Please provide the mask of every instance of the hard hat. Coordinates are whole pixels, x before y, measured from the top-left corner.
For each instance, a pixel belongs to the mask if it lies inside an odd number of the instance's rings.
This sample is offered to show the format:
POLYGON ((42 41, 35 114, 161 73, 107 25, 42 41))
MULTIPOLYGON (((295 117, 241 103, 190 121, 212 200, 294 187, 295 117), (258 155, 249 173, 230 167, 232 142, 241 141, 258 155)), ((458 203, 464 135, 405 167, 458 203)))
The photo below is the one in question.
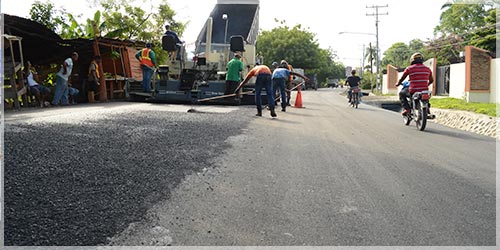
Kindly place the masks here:
POLYGON ((419 63, 423 63, 424 59, 423 55, 421 53, 417 52, 413 54, 410 58, 410 63, 412 64, 419 63))
POLYGON ((287 61, 283 60, 282 61, 281 59, 280 66, 284 68, 288 68, 288 64, 287 61))

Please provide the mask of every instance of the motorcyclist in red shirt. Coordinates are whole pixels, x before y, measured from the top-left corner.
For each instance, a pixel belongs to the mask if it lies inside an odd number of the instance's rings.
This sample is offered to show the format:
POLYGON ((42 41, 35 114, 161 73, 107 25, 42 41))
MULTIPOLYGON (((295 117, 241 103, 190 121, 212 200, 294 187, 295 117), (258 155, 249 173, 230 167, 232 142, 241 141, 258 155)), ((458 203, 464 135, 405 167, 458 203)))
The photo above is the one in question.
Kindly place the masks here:
MULTIPOLYGON (((412 55, 410 59, 411 65, 405 69, 403 74, 396 85, 396 87, 402 84, 406 77, 409 76, 410 85, 409 88, 409 96, 413 95, 413 93, 428 90, 428 86, 434 82, 433 77, 431 69, 424 65, 423 66, 424 59, 422 54, 417 52, 412 55)), ((410 106, 408 102, 407 98, 401 98, 403 109, 402 115, 406 115, 410 110, 410 106)))

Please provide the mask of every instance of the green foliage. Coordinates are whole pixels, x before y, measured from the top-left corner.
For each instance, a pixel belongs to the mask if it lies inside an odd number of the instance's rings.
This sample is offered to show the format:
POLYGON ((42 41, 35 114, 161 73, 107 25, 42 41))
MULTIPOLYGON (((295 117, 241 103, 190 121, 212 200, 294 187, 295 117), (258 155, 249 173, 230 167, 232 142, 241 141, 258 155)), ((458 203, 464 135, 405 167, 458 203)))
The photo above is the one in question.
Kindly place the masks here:
POLYGON ((362 78, 361 83, 360 85, 362 89, 371 89, 375 88, 376 84, 376 73, 366 72, 364 72, 362 78))
POLYGON ((101 0, 100 3, 104 10, 102 15, 105 24, 102 31, 105 37, 120 39, 128 39, 149 42, 153 42, 153 49, 156 53, 156 56, 159 63, 163 63, 168 57, 167 53, 161 49, 161 38, 165 31, 164 27, 166 23, 170 24, 172 30, 176 32, 181 36, 185 29, 186 23, 179 22, 174 20, 175 12, 165 3, 160 4, 159 6, 153 5, 153 1, 149 1, 149 11, 147 3, 141 3, 140 7, 131 5, 137 1, 131 1, 121 0, 117 1, 113 0, 101 0))
POLYGON ((181 36, 185 29, 187 23, 179 22, 174 19, 175 11, 170 8, 168 4, 164 1, 158 6, 155 1, 151 0, 147 1, 125 0, 98 0, 95 13, 92 19, 88 19, 83 23, 79 23, 77 20, 81 15, 74 16, 63 9, 57 10, 50 1, 43 3, 39 1, 34 2, 30 10, 31 19, 43 24, 60 35, 63 39, 82 38, 93 38, 103 36, 109 38, 135 40, 153 43, 153 48, 159 63, 163 63, 168 57, 167 53, 161 49, 161 38, 165 31, 164 27, 166 23, 170 24, 173 31, 177 32, 181 36))
POLYGON ((331 49, 324 49, 320 48, 314 34, 307 30, 301 28, 301 25, 297 25, 291 28, 286 25, 285 21, 274 20, 281 26, 275 28, 270 31, 263 31, 259 34, 257 46, 257 50, 266 59, 266 63, 269 65, 274 61, 279 62, 284 59, 296 68, 303 68, 307 74, 317 74, 318 82, 323 82, 327 77, 332 78, 340 78, 344 73, 344 66, 340 63, 334 62, 335 55, 331 49))
POLYGON ((301 29, 301 25, 298 25, 290 29, 288 26, 281 26, 269 31, 263 31, 258 38, 257 50, 270 62, 275 61, 279 62, 280 60, 285 59, 295 67, 307 69, 314 68, 318 68, 320 62, 316 59, 321 53, 318 45, 314 38, 314 34, 308 31, 301 29))
POLYGON ((492 103, 467 103, 464 99, 450 98, 432 98, 431 103, 432 107, 438 108, 449 109, 464 110, 487 115, 494 117, 497 115, 496 108, 496 104, 492 103))
POLYGON ((447 3, 442 6, 443 11, 440 17, 440 24, 434 28, 435 35, 440 33, 445 35, 450 34, 456 34, 462 37, 466 40, 471 36, 470 31, 480 28, 484 27, 485 23, 485 18, 488 14, 486 7, 484 3, 470 4, 460 4, 455 0, 454 3, 447 3))
POLYGON ((485 17, 485 26, 479 29, 475 30, 472 35, 470 45, 471 45, 487 50, 494 52, 496 51, 496 44, 497 32, 495 27, 497 18, 496 17, 497 14, 496 9, 491 9, 488 16, 485 17))
POLYGON ((372 66, 372 65, 376 66, 376 47, 374 46, 370 43, 368 47, 367 46, 365 54, 366 53, 364 58, 369 61, 369 64, 365 65, 364 70, 372 72, 373 71, 372 66))
POLYGON ((427 58, 437 58, 437 65, 446 65, 454 63, 461 61, 460 52, 464 50, 464 42, 463 38, 457 35, 451 34, 431 39, 433 40, 428 41, 424 50, 424 55, 427 55, 427 58))
POLYGON ((60 33, 67 22, 67 12, 63 9, 57 9, 51 1, 41 2, 37 0, 32 5, 29 11, 31 20, 39 23, 45 26, 49 29, 57 33, 60 33))
POLYGON ((481 2, 474 4, 460 4, 456 0, 452 3, 448 3, 442 6, 443 11, 441 15, 439 25, 434 28, 435 38, 427 42, 425 51, 429 56, 437 58, 438 65, 454 63, 461 61, 459 54, 466 45, 471 45, 491 51, 496 51, 496 32, 495 28, 496 18, 496 10, 485 2, 481 2))
POLYGON ((382 60, 382 64, 384 69, 386 65, 390 64, 395 67, 402 68, 403 68, 409 65, 409 60, 407 59, 411 56, 412 52, 411 50, 410 52, 409 46, 402 42, 399 42, 395 43, 389 48, 384 52, 384 56, 382 60))

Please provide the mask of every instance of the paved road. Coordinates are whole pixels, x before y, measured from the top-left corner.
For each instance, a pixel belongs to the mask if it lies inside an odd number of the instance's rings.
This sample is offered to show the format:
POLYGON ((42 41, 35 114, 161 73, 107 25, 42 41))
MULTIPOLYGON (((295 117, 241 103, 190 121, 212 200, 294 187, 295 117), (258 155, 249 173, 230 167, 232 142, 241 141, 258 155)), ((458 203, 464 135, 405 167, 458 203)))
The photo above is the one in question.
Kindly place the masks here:
MULTIPOLYGON (((154 109, 164 106, 142 104, 141 108, 131 108, 127 105, 115 107, 122 111, 127 110, 126 120, 134 121, 135 111, 154 110, 155 119, 150 122, 142 121, 131 136, 137 140, 142 139, 140 126, 153 126, 158 134, 165 133, 157 123, 162 124, 167 131, 171 128, 161 116, 178 121, 198 117, 197 125, 208 123, 205 133, 195 133, 202 140, 186 141, 192 149, 187 155, 194 154, 193 161, 204 163, 195 167, 179 159, 183 152, 176 152, 179 156, 174 159, 161 159, 160 162, 179 162, 167 167, 179 169, 183 163, 192 171, 178 171, 171 186, 152 177, 153 183, 161 183, 167 190, 156 190, 157 195, 143 200, 136 196, 120 205, 133 203, 137 217, 115 213, 112 221, 116 226, 106 231, 107 240, 84 238, 75 243, 121 245, 241 245, 375 246, 386 245, 411 246, 461 246, 495 246, 496 207, 495 180, 495 140, 430 123, 425 132, 403 125, 399 114, 362 104, 357 110, 348 107, 345 98, 338 95, 338 90, 303 91, 304 109, 291 109, 284 113, 278 112, 278 119, 252 117, 253 109, 246 107, 222 111, 230 113, 200 113, 171 115, 171 111, 154 109), (127 224, 117 222, 122 215, 127 224)), ((11 119, 12 127, 6 126, 6 140, 10 142, 8 132, 29 129, 19 120, 11 119)), ((9 191, 6 187, 6 230, 9 230, 9 206, 9 191)), ((10 184, 8 158, 6 153, 6 186, 10 184)), ((109 158, 103 162, 113 165, 116 159, 100 155, 98 159, 109 158)), ((103 226, 98 217, 88 222, 97 227, 103 226)), ((176 130, 161 139, 175 138, 181 130, 176 130)), ((159 171, 153 160, 147 162, 153 166, 149 171, 159 171)), ((120 181, 131 181, 126 176, 120 175, 120 181)), ((116 125, 117 119, 104 119, 116 125)), ((151 144, 161 143, 156 140, 149 140, 151 144)), ((140 180, 152 179, 148 175, 140 180)), ((131 185, 139 189, 144 185, 131 185)), ((123 171, 117 165, 115 171, 123 171)), ((126 164, 126 169, 134 168, 126 164)))

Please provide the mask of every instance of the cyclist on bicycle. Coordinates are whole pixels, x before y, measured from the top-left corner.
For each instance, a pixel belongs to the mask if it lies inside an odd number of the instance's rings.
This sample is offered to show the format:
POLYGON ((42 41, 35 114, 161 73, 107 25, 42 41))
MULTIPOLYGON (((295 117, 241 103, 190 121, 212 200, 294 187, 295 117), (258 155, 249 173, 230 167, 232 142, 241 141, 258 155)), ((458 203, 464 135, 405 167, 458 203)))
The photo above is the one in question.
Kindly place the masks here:
MULTIPOLYGON (((356 75, 356 70, 352 70, 351 73, 353 75, 349 76, 346 80, 346 84, 344 85, 349 85, 350 89, 348 91, 348 95, 349 101, 347 102, 351 103, 352 99, 352 91, 359 88, 359 84, 361 80, 361 78, 357 76, 356 75)), ((358 93, 358 100, 361 100, 361 95, 362 95, 361 91, 359 92, 358 93)))
MULTIPOLYGON (((428 86, 433 83, 433 78, 432 71, 427 66, 423 65, 424 59, 422 54, 417 52, 410 57, 410 63, 412 64, 405 69, 403 74, 395 86, 397 87, 402 84, 406 77, 409 76, 409 80, 410 84, 409 87, 408 96, 410 96, 414 93, 428 90, 429 88, 428 86)), ((404 115, 410 112, 410 106, 408 102, 407 98, 400 98, 402 105, 404 109, 402 113, 404 115)))

